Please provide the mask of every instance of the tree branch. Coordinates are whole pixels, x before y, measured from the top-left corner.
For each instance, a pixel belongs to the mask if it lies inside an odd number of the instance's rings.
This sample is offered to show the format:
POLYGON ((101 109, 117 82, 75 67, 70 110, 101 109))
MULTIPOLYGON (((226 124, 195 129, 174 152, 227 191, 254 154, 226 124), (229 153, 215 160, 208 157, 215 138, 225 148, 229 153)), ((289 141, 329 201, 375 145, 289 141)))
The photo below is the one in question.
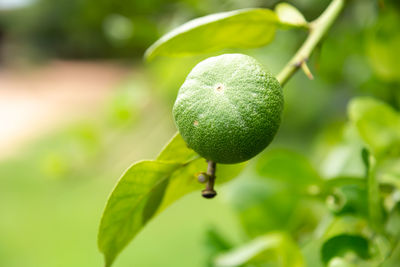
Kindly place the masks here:
POLYGON ((310 33, 307 38, 303 44, 292 58, 277 76, 279 82, 283 87, 286 83, 301 66, 305 64, 308 59, 315 48, 321 40, 323 36, 327 33, 333 23, 336 19, 343 8, 346 0, 333 0, 330 4, 321 15, 317 19, 310 23, 310 33))

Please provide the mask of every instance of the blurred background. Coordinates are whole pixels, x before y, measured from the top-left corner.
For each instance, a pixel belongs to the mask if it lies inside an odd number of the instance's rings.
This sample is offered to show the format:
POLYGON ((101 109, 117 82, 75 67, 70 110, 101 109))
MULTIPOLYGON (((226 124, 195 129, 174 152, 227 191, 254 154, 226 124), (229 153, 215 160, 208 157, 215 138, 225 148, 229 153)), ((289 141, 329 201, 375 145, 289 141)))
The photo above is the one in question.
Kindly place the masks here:
MULTIPOLYGON (((212 13, 248 7, 272 8, 280 1, 262 0, 130 0, 0 0, 0 266, 12 267, 29 266, 100 266, 104 263, 96 244, 98 225, 107 197, 122 172, 137 160, 154 158, 176 130, 171 115, 171 109, 178 89, 193 66, 201 60, 217 53, 185 58, 161 58, 147 64, 141 59, 145 49, 169 30, 191 19, 212 13)), ((301 73, 297 73, 284 89, 286 103, 282 126, 273 144, 252 162, 240 177, 222 187, 219 195, 213 202, 202 199, 197 192, 183 198, 149 224, 116 260, 115 266, 209 266, 216 246, 234 246, 260 234, 272 231, 284 231, 301 245, 305 260, 309 266, 317 266, 313 250, 305 245, 310 232, 314 230, 327 212, 324 202, 312 201, 271 179, 275 171, 269 167, 274 160, 283 166, 287 158, 309 162, 310 172, 328 175, 346 169, 343 155, 352 158, 349 153, 331 155, 332 148, 339 145, 347 118, 347 104, 353 96, 368 95, 383 100, 398 110, 400 103, 400 1, 352 0, 315 54, 309 63, 316 80, 310 81, 301 73)), ((307 33, 296 30, 280 30, 272 44, 263 48, 247 50, 228 50, 252 55, 276 75, 303 41, 307 33)), ((287 1, 297 7, 309 21, 315 19, 331 1, 325 0, 287 1)), ((294 167, 288 182, 293 176, 308 182, 294 167)), ((347 167, 348 173, 357 174, 361 169, 347 167)))

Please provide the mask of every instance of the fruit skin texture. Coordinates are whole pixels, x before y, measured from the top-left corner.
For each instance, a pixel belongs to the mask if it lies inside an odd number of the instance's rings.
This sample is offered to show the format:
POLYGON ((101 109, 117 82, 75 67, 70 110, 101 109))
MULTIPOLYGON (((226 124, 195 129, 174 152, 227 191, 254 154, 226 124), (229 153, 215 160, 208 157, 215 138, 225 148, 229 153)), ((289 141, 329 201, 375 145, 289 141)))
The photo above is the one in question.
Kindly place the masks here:
POLYGON ((283 94, 280 84, 272 74, 264 70, 261 64, 251 57, 243 54, 225 54, 206 59, 194 67, 179 90, 177 98, 173 108, 173 114, 176 125, 186 144, 204 158, 219 163, 231 164, 248 160, 262 151, 271 142, 279 127, 283 108, 283 94))

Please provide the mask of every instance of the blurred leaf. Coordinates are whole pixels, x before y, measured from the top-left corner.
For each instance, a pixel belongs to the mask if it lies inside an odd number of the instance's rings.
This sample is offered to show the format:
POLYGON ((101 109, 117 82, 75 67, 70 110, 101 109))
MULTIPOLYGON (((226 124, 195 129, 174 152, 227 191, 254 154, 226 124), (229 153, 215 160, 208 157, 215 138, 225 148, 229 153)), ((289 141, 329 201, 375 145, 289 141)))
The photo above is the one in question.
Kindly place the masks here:
POLYGON ((332 258, 329 262, 328 267, 357 267, 357 265, 352 263, 348 262, 349 261, 343 258, 335 257, 336 258, 332 258))
POLYGON ((395 240, 396 240, 400 238, 400 226, 399 228, 400 222, 400 202, 397 202, 390 213, 388 217, 388 219, 386 223, 386 229, 387 233, 391 233, 389 234, 395 238, 395 240))
POLYGON ((145 54, 146 59, 150 60, 159 55, 168 56, 190 55, 217 51, 226 48, 250 48, 263 46, 271 42, 274 37, 278 21, 276 14, 272 11, 267 9, 243 9, 233 11, 218 13, 195 19, 186 23, 166 34, 148 48, 145 54))
POLYGON ((391 158, 383 161, 379 163, 379 165, 377 169, 376 175, 381 183, 385 183, 393 186, 399 190, 400 190, 400 158, 391 158))
POLYGON ((290 237, 283 233, 277 232, 275 233, 271 233, 257 238, 244 245, 226 253, 222 254, 215 259, 215 265, 219 267, 224 267, 239 266, 246 263, 260 263, 273 262, 279 266, 296 267, 304 266, 302 255, 297 245, 290 237))
POLYGON ((244 229, 250 237, 255 237, 266 233, 273 230, 287 230, 291 222, 288 218, 292 216, 297 206, 298 196, 292 193, 289 187, 274 185, 263 179, 257 179, 251 174, 245 174, 231 184, 229 186, 231 196, 229 199, 238 213, 242 225, 244 229))
POLYGON ((367 175, 370 169, 370 153, 368 149, 364 148, 363 148, 361 152, 361 156, 364 164, 366 168, 366 173, 367 175))
POLYGON ((400 262, 400 242, 398 242, 395 246, 392 253, 388 259, 383 262, 381 266, 384 267, 397 267, 399 262, 400 262))
POLYGON ((360 177, 354 176, 341 176, 329 179, 327 179, 323 186, 324 194, 329 194, 326 199, 326 203, 330 210, 337 215, 350 214, 355 214, 368 217, 368 206, 365 200, 368 199, 367 190, 367 181, 366 176, 368 175, 369 161, 369 154, 367 149, 363 148, 360 154, 365 166, 368 164, 365 176, 360 177))
POLYGON ((358 235, 342 234, 333 237, 327 240, 323 245, 321 251, 323 261, 327 264, 331 259, 338 256, 343 257, 347 252, 351 251, 357 254, 361 259, 366 259, 370 257, 369 248, 369 241, 365 237, 358 235))
MULTIPOLYGON (((106 266, 111 266, 116 257, 121 251, 145 225, 154 215, 159 213, 180 197, 194 190, 199 189, 205 186, 198 183, 195 174, 200 171, 206 170, 207 165, 204 159, 197 159, 198 155, 188 148, 179 134, 176 134, 160 154, 157 161, 144 161, 136 163, 129 168, 121 177, 109 198, 100 225, 98 239, 98 243, 100 250, 105 256, 106 266)), ((238 174, 244 165, 238 164, 236 165, 218 165, 216 174, 218 183, 230 180, 238 174)))
POLYGON ((226 250, 232 247, 232 245, 224 239, 221 235, 215 228, 211 228, 210 230, 209 228, 206 234, 206 239, 207 247, 210 248, 214 251, 221 251, 226 250))
POLYGON ((329 178, 333 178, 342 176, 353 177, 364 177, 365 170, 360 153, 360 149, 362 148, 362 144, 351 142, 347 142, 343 144, 338 146, 337 146, 330 150, 326 157, 320 166, 323 176, 329 178))
POLYGON ((400 115, 388 105, 383 102, 367 97, 361 97, 352 100, 349 105, 348 111, 350 119, 355 125, 361 137, 370 148, 376 157, 383 156, 387 154, 394 155, 398 155, 400 152, 400 115))
POLYGON ((324 184, 324 189, 325 187, 327 191, 331 191, 332 190, 336 187, 338 187, 350 185, 358 185, 356 186, 362 188, 366 186, 365 177, 352 177, 340 176, 330 179, 326 180, 324 184))
POLYGON ((360 151, 365 148, 365 144, 361 138, 355 125, 348 122, 344 126, 342 131, 335 134, 339 136, 340 140, 333 146, 326 148, 327 152, 324 156, 322 163, 319 168, 322 175, 327 178, 346 177, 358 177, 365 178, 365 166, 360 151))
POLYGON ((361 187, 358 183, 353 184, 349 184, 339 187, 335 188, 332 195, 328 196, 327 200, 327 205, 331 207, 333 211, 336 215, 351 214, 356 214, 361 216, 368 217, 368 206, 366 201, 367 197, 366 184, 366 180, 362 179, 354 178, 353 181, 359 180, 364 183, 361 187))
POLYGON ((289 26, 300 27, 308 27, 307 21, 306 21, 304 17, 298 9, 291 5, 287 3, 280 3, 275 7, 275 11, 278 16, 280 21, 284 24, 289 26))
POLYGON ((371 66, 374 72, 382 79, 386 81, 400 81, 400 35, 398 29, 400 22, 400 13, 393 8, 385 8, 387 9, 381 10, 378 22, 367 35, 367 39, 365 43, 367 55, 371 66))
POLYGON ((284 230, 292 232, 301 231, 308 231, 318 222, 320 213, 313 210, 315 207, 311 200, 302 198, 303 196, 312 194, 319 193, 320 187, 322 180, 311 165, 307 158, 295 152, 281 149, 270 150, 259 157, 254 165, 241 175, 241 177, 230 184, 229 188, 231 194, 230 201, 238 212, 241 223, 248 234, 252 237, 264 234, 269 231, 284 230))
POLYGON ((308 159, 302 155, 293 151, 285 150, 279 150, 272 150, 260 157, 257 162, 256 169, 259 174, 270 179, 275 179, 281 182, 288 183, 288 186, 298 187, 299 186, 306 186, 318 184, 322 181, 319 175, 313 167, 308 159))
POLYGON ((371 230, 369 227, 367 219, 350 214, 348 215, 336 216, 329 227, 323 234, 323 239, 325 241, 335 236, 343 234, 356 235, 368 234, 372 234, 371 230))
POLYGON ((364 218, 357 217, 353 215, 347 215, 343 216, 326 216, 322 219, 320 223, 316 229, 312 237, 302 246, 302 250, 306 261, 308 266, 313 266, 319 267, 326 266, 322 258, 322 253, 321 253, 323 245, 326 241, 336 236, 344 234, 353 235, 360 235, 363 233, 370 233, 366 219, 364 218))
POLYGON ((208 260, 207 265, 211 267, 215 267, 213 261, 216 255, 224 251, 228 250, 232 248, 232 244, 225 240, 224 238, 218 230, 214 228, 209 228, 211 229, 208 229, 205 235, 205 243, 208 256, 208 260))
POLYGON ((306 259, 309 266, 316 266, 320 267, 325 266, 339 266, 337 265, 331 265, 339 258, 343 259, 346 263, 358 266, 365 266, 374 267, 379 265, 387 257, 390 247, 388 240, 383 236, 378 234, 371 229, 366 218, 352 215, 346 215, 344 216, 335 216, 330 220, 326 222, 322 222, 323 224, 316 229, 315 236, 308 241, 302 248, 306 259))
POLYGON ((324 264, 336 257, 344 258, 350 262, 348 263, 356 263, 357 266, 378 266, 387 256, 390 251, 390 245, 389 241, 386 237, 375 232, 366 218, 350 215, 335 217, 333 222, 326 230, 322 238, 323 242, 320 251, 324 264))

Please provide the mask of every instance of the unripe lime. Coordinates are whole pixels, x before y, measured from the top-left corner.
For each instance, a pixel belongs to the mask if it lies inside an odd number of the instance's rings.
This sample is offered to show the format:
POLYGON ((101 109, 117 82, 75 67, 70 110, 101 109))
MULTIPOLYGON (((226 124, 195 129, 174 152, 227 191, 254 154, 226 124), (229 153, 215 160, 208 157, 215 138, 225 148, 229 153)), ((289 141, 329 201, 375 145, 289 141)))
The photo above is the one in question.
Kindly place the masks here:
POLYGON ((173 113, 176 125, 187 145, 203 157, 218 163, 236 163, 248 160, 263 150, 272 140, 280 125, 283 106, 283 96, 280 84, 272 74, 265 71, 261 65, 254 58, 241 54, 225 54, 220 56, 208 58, 194 67, 179 90, 177 98, 173 108, 173 113))

